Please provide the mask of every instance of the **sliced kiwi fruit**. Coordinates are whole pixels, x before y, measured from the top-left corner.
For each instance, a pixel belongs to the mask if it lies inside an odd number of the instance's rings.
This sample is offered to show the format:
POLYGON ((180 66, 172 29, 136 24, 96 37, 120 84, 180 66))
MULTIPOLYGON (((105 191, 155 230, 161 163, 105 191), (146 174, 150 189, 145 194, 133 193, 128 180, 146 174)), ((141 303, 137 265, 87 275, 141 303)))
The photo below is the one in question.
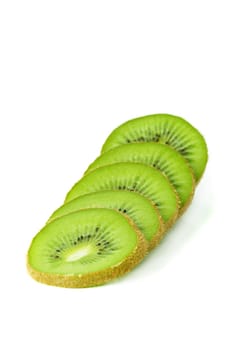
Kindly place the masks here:
POLYGON ((47 222, 50 222, 57 218, 82 209, 93 208, 107 208, 114 209, 131 219, 138 228, 144 235, 148 243, 148 249, 154 248, 162 238, 164 231, 164 225, 161 217, 158 211, 152 203, 146 198, 135 192, 121 191, 113 191, 109 191, 95 192, 76 198, 57 209, 51 216, 47 222))
POLYGON ((28 270, 32 277, 37 281, 51 285, 65 287, 89 287, 103 284, 128 272, 143 259, 147 251, 147 244, 144 237, 136 227, 127 219, 122 215, 115 211, 110 209, 87 209, 68 214, 59 218, 46 225, 35 237, 32 242, 28 252, 28 270))
POLYGON ((121 125, 112 132, 105 142, 102 148, 102 153, 119 146, 123 144, 149 142, 155 142, 168 145, 178 151, 189 163, 193 170, 197 183, 200 179, 206 166, 208 155, 206 143, 203 137, 198 130, 185 120, 183 118, 167 114, 154 114, 130 120, 127 122, 121 125))
POLYGON ((112 149, 104 153, 91 164, 85 173, 87 174, 99 167, 120 162, 130 162, 143 163, 148 165, 163 172, 178 193, 180 199, 181 205, 180 211, 183 212, 186 208, 192 199, 195 186, 195 180, 191 169, 183 157, 176 151, 170 147, 163 144, 155 143, 134 143, 120 146, 112 149))
POLYGON ((69 202, 77 197, 90 193, 108 190, 119 190, 137 192, 152 201, 158 209, 165 223, 166 228, 170 227, 177 217, 180 205, 179 199, 174 189, 166 178, 161 172, 143 164, 126 162, 124 163, 118 163, 99 168, 88 174, 75 184, 66 196, 65 203, 69 202))
POLYGON ((208 158, 208 150, 203 136, 189 123, 180 117, 164 114, 156 114, 133 119, 121 125, 110 134, 102 148, 101 155, 89 166, 82 179, 77 182, 68 193, 64 204, 51 215, 47 223, 31 242, 27 257, 27 263, 28 271, 35 280, 51 285, 71 288, 80 287, 89 287, 101 285, 123 275, 131 270, 144 258, 148 251, 157 245, 166 231, 187 207, 192 198, 195 186, 199 181, 205 169, 208 158))

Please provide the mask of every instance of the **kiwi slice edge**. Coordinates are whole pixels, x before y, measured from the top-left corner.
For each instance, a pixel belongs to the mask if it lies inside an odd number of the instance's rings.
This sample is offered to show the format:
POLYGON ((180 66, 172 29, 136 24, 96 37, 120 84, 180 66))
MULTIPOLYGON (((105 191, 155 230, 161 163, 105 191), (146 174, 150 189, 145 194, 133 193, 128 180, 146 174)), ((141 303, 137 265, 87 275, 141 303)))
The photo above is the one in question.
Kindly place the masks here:
MULTIPOLYGON (((27 269, 32 278, 42 283, 55 286, 71 288, 82 288, 96 286, 104 284, 123 275, 131 270, 135 266, 140 263, 147 253, 147 249, 148 245, 143 235, 133 222, 127 218, 113 210, 109 209, 85 209, 72 213, 56 219, 52 222, 44 226, 34 238, 31 243, 27 256, 27 269), (71 221, 83 220, 82 216, 86 216, 87 221, 94 215, 99 216, 102 221, 107 214, 110 220, 120 221, 122 226, 127 229, 128 235, 135 235, 135 243, 125 257, 111 266, 95 271, 84 273, 71 272, 67 273, 61 273, 45 271, 35 267, 35 262, 32 264, 32 255, 39 252, 42 246, 43 249, 43 239, 46 243, 48 239, 48 230, 51 230, 51 226, 59 227, 63 225, 67 228, 67 223, 69 227, 71 221), (37 245, 40 238, 42 240, 41 246, 39 244, 39 248, 35 246, 35 242, 37 239, 37 245)), ((75 263, 71 262, 70 271, 75 265, 75 263)), ((124 236, 121 232, 121 240, 124 236)), ((129 249, 129 247, 124 246, 125 249, 129 249)), ((122 231, 119 229, 118 234, 122 231)), ((111 221, 111 225, 113 225, 113 221, 111 221)), ((56 269, 60 269, 59 265, 56 269)), ((45 263, 47 265, 47 259, 45 263)), ((100 219, 98 223, 99 226, 100 219)))

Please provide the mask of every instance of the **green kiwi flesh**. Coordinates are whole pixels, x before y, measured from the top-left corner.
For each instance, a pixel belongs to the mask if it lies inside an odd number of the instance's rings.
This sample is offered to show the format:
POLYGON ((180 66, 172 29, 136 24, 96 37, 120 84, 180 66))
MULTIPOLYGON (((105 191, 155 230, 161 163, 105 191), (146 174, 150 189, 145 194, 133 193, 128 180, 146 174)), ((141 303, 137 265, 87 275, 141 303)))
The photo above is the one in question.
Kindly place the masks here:
POLYGON ((172 186, 167 179, 161 172, 143 164, 135 163, 118 163, 99 168, 88 174, 75 184, 66 196, 65 203, 69 202, 77 197, 90 193, 108 190, 119 190, 137 192, 153 202, 158 209, 168 229, 177 217, 180 205, 178 197, 172 186))
POLYGON ((108 208, 117 210, 120 213, 129 217, 143 234, 148 242, 149 249, 152 249, 158 242, 162 236, 164 231, 164 227, 163 222, 158 212, 153 204, 149 200, 137 193, 125 191, 113 191, 109 190, 109 191, 96 192, 78 197, 65 204, 56 210, 51 216, 48 221, 49 222, 57 218, 82 209, 93 208, 108 208))
POLYGON ((128 272, 144 258, 147 250, 147 245, 143 236, 138 229, 133 226, 124 216, 113 210, 112 209, 87 209, 68 214, 53 221, 45 226, 34 238, 28 252, 28 270, 32 277, 40 282, 52 285, 66 287, 89 287, 103 284, 128 272))
POLYGON ((109 135, 102 148, 102 153, 106 152, 113 148, 117 147, 123 144, 132 143, 155 142, 168 145, 178 151, 189 163, 194 173, 196 181, 199 181, 205 169, 208 157, 207 145, 203 137, 198 130, 185 120, 183 118, 167 114, 154 114, 130 120, 117 128, 109 135))
POLYGON ((181 210, 183 210, 192 198, 195 186, 195 180, 191 169, 183 157, 176 151, 170 147, 163 144, 155 143, 144 143, 132 144, 134 143, 120 146, 110 150, 104 153, 91 164, 85 173, 85 175, 97 168, 100 167, 120 162, 133 162, 146 164, 160 171, 165 175, 176 190, 179 196, 181 203, 181 210))

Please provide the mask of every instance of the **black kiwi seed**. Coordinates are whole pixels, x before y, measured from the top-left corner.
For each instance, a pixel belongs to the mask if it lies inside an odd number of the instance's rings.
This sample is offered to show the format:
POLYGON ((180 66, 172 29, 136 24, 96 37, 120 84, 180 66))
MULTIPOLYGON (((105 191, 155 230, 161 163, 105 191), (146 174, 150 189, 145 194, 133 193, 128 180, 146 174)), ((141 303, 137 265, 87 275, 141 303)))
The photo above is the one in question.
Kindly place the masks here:
POLYGON ((182 155, 185 155, 187 150, 186 148, 183 148, 179 150, 182 155))
POLYGON ((154 138, 153 136, 153 141, 157 142, 157 140, 158 142, 160 138, 160 134, 155 134, 154 138))

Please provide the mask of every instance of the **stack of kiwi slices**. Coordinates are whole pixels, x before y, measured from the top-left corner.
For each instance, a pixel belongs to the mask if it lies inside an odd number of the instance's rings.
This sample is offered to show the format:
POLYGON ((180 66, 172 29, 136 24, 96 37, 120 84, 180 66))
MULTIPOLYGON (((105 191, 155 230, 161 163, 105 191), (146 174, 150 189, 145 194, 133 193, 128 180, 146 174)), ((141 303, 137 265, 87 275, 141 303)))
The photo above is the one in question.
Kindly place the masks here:
POLYGON ((32 277, 38 281, 51 285, 66 287, 88 287, 100 285, 127 273, 143 260, 146 255, 158 244, 166 232, 184 212, 192 201, 195 189, 205 169, 208 157, 206 143, 200 132, 183 118, 166 114, 157 114, 132 119, 121 125, 112 132, 103 145, 101 155, 89 166, 84 175, 71 189, 66 196, 64 204, 52 214, 43 228, 33 239, 28 252, 27 259, 28 270, 32 277))

